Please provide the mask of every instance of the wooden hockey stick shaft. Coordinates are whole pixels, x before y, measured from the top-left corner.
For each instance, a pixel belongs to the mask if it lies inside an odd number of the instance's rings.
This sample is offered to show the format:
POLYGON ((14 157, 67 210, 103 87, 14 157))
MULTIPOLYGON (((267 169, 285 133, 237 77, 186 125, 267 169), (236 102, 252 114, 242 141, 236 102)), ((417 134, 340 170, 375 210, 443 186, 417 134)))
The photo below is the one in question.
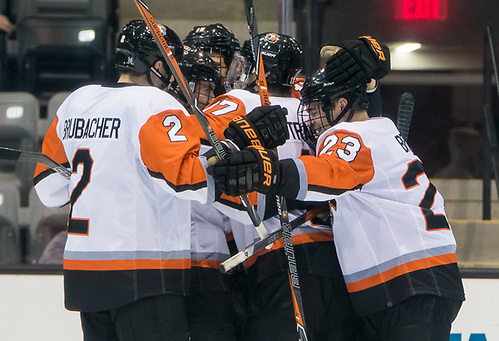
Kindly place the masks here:
MULTIPOLYGON (((252 244, 247 247, 230 258, 221 263, 220 270, 222 273, 226 273, 252 256, 278 240, 283 237, 283 231, 284 230, 280 229, 271 233, 270 233, 268 237, 252 244)), ((319 214, 321 210, 321 206, 318 206, 304 213, 290 222, 290 226, 291 230, 292 230, 302 225, 306 222, 311 220, 319 214)))
MULTIPOLYGON (((295 258, 294 246, 293 245, 286 201, 284 197, 275 196, 280 217, 285 252, 288 262, 288 272, 291 289, 298 335, 300 341, 307 341, 308 339, 306 334, 302 300, 295 258)), ((265 70, 259 42, 258 32, 255 12, 253 4, 253 0, 244 0, 245 9, 250 37, 250 41, 255 62, 255 70, 257 74, 259 89, 260 100, 261 104, 266 106, 270 105, 268 90, 265 74, 265 70)))
POLYGON ((71 175, 71 171, 44 154, 36 152, 23 151, 15 149, 4 147, 0 147, 0 159, 5 160, 10 160, 14 161, 27 162, 40 163, 45 165, 49 167, 56 172, 63 176, 67 179, 70 179, 71 175))
POLYGON ((411 123, 412 119, 414 104, 414 98, 412 94, 406 92, 401 95, 401 97, 399 101, 399 105, 397 119, 397 127, 405 141, 407 141, 409 133, 411 123))
MULTIPOLYGON (((227 155, 214 131, 205 115, 195 104, 194 98, 180 69, 175 59, 154 18, 145 3, 141 0, 133 0, 145 21, 154 38, 156 43, 162 54, 181 90, 188 104, 196 116, 211 145, 214 149, 219 159, 226 159, 227 155)), ((253 206, 250 202, 247 196, 241 194, 240 198, 248 214, 261 239, 269 236, 262 222, 253 206)))

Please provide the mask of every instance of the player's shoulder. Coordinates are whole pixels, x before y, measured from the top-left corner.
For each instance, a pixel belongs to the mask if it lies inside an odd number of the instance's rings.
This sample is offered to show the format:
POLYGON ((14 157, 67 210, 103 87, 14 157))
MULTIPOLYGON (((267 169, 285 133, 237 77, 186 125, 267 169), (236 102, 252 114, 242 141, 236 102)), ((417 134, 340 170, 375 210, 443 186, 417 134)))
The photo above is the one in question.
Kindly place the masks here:
POLYGON ((260 105, 260 99, 259 94, 251 92, 247 90, 235 89, 226 93, 226 95, 232 97, 232 98, 236 98, 241 102, 248 108, 252 108, 260 105))
POLYGON ((134 85, 127 88, 126 93, 121 95, 120 98, 123 98, 123 101, 132 105, 139 106, 153 110, 158 112, 168 110, 179 110, 185 112, 187 116, 189 116, 183 105, 176 100, 171 94, 152 86, 142 86, 134 85))
POLYGON ((386 117, 373 117, 364 121, 342 122, 329 129, 330 131, 340 130, 351 131, 357 133, 361 133, 369 131, 376 131, 380 132, 389 131, 396 129, 394 124, 392 120, 386 117))
POLYGON ((281 105, 279 106, 288 108, 288 111, 297 111, 298 107, 300 103, 300 100, 293 97, 276 97, 270 96, 270 101, 271 105, 281 105))

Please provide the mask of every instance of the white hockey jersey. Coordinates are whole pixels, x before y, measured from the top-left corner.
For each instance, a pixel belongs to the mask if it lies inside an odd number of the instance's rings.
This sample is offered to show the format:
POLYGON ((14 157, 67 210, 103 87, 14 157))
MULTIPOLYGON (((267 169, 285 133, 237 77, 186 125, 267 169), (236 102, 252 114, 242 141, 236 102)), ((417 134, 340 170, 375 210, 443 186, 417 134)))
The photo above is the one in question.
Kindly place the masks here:
MULTIPOLYGON (((220 119, 224 115, 229 121, 236 116, 248 113, 256 107, 261 105, 259 95, 245 90, 232 90, 214 100, 205 110, 206 114, 215 116, 220 119)), ((308 146, 303 141, 297 117, 298 106, 300 102, 297 98, 287 98, 270 96, 271 105, 279 105, 288 109, 287 121, 289 134, 289 138, 284 145, 277 147, 277 152, 280 159, 291 158, 310 153, 308 146)), ((293 244, 298 245, 310 244, 314 242, 332 242, 332 235, 331 228, 321 225, 312 226, 311 222, 307 222, 299 228, 293 230, 293 244)), ((258 240, 259 236, 253 226, 242 220, 231 219, 231 226, 234 239, 239 251, 258 240)), ((280 262, 276 261, 273 265, 267 264, 254 271, 257 281, 273 272, 286 270, 287 263, 282 252, 279 252, 280 262)), ((278 217, 272 217, 263 222, 269 234, 281 228, 278 217)), ((252 267, 260 256, 270 252, 266 249, 249 258, 246 262, 246 268, 252 267)), ((317 265, 323 261, 310 261, 306 252, 296 257, 298 261, 309 264, 313 263, 317 265)), ((265 196, 259 194, 258 199, 259 216, 264 217, 263 209, 265 205, 265 196)), ((294 210, 289 212, 289 218, 292 220, 302 214, 305 210, 294 210)), ((283 250, 282 239, 275 243, 270 251, 283 250)))
POLYGON ((214 200, 214 185, 205 172, 206 160, 198 155, 200 142, 198 123, 172 96, 156 88, 122 84, 108 86, 90 85, 79 89, 70 95, 58 110, 56 117, 45 137, 42 152, 71 169, 72 175, 69 181, 39 163, 35 172, 35 188, 42 202, 51 208, 71 202, 67 241, 64 254, 66 305, 69 310, 95 311, 113 308, 145 296, 170 292, 184 294, 189 290, 188 270, 191 266, 190 247, 190 213, 192 199, 204 203, 214 200))
POLYGON ((456 243, 445 215, 443 198, 429 180, 424 172, 421 161, 414 155, 390 119, 386 118, 372 118, 366 121, 337 124, 322 134, 317 143, 317 156, 303 156, 295 162, 299 171, 299 179, 286 179, 300 184, 298 199, 312 201, 334 200, 334 238, 344 278, 357 312, 362 315, 376 312, 391 306, 410 296, 418 294, 431 294, 458 299, 465 299, 455 255, 456 243))

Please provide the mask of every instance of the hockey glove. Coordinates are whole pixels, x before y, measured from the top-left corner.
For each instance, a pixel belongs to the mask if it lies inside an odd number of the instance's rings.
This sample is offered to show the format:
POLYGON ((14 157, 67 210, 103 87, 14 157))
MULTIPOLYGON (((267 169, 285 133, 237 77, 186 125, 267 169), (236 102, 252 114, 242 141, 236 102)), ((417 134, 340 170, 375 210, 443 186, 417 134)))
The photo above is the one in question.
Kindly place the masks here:
POLYGON ((289 138, 289 134, 286 119, 287 109, 276 105, 274 106, 263 106, 257 107, 245 116, 237 116, 230 122, 228 127, 224 132, 225 137, 234 141, 237 146, 242 149, 248 146, 260 146, 271 149, 281 145, 289 138))
POLYGON ((279 165, 277 157, 273 151, 260 147, 249 147, 237 152, 234 152, 226 159, 220 161, 207 169, 208 173, 212 175, 220 190, 224 193, 231 196, 236 196, 256 191, 265 194, 271 194, 277 192, 279 177, 279 165))
POLYGON ((349 86, 353 86, 372 78, 379 80, 388 74, 390 70, 390 52, 388 47, 384 43, 379 43, 373 38, 369 36, 363 36, 356 40, 349 40, 337 45, 343 47, 326 61, 325 72, 326 81, 349 86))

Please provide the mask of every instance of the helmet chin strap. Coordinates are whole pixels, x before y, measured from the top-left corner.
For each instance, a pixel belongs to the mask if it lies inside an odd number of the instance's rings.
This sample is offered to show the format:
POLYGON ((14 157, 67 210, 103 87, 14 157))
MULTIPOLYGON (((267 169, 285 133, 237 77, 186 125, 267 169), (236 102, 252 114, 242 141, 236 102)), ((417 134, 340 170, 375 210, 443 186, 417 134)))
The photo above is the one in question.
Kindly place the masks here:
POLYGON ((331 114, 326 115, 328 122, 331 126, 333 126, 339 123, 339 122, 346 114, 346 113, 350 111, 350 113, 346 121, 350 121, 353 116, 354 112, 353 110, 350 110, 353 104, 353 103, 349 101, 345 107, 336 118, 337 119, 332 120, 332 108, 330 111, 331 114))
MULTIPOLYGON (((160 73, 158 69, 155 69, 152 65, 149 69, 152 73, 161 80, 163 84, 159 87, 159 89, 164 90, 167 88, 170 83, 168 79, 160 73)), ((147 78, 148 82, 151 86, 155 86, 153 82, 152 81, 150 73, 147 73, 147 78)))
POLYGON ((333 126, 339 123, 339 122, 346 114, 346 113, 350 111, 349 115, 345 121, 350 122, 353 117, 355 110, 359 108, 358 102, 361 100, 361 96, 360 96, 355 95, 352 99, 351 97, 350 99, 345 107, 340 113, 335 120, 332 120, 332 115, 327 115, 327 119, 329 123, 333 126))

